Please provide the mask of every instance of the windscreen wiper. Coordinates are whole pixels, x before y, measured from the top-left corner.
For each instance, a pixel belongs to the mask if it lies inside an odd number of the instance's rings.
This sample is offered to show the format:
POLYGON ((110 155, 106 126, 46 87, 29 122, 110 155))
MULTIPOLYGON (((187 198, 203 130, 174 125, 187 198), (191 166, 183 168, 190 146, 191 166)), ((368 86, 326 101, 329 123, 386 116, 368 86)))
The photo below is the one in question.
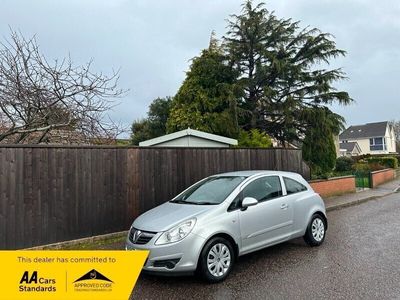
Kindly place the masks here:
POLYGON ((203 205, 216 205, 219 203, 204 201, 200 202, 190 202, 190 204, 203 205))
POLYGON ((183 204, 190 204, 192 203, 182 200, 172 200, 168 202, 174 203, 183 204))
POLYGON ((182 200, 173 200, 169 201, 172 203, 185 204, 202 205, 216 205, 219 203, 210 202, 208 201, 194 202, 182 200))

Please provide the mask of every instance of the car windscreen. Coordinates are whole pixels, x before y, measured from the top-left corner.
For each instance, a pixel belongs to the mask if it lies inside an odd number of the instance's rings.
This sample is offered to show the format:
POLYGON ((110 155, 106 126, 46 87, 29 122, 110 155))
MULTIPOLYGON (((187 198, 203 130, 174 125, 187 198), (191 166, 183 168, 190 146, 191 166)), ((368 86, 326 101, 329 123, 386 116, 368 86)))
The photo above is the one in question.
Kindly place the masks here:
POLYGON ((242 176, 220 176, 216 177, 211 177, 204 180, 195 185, 188 190, 183 193, 172 200, 171 202, 176 203, 188 204, 209 205, 216 205, 222 203, 229 195, 246 177, 242 176))

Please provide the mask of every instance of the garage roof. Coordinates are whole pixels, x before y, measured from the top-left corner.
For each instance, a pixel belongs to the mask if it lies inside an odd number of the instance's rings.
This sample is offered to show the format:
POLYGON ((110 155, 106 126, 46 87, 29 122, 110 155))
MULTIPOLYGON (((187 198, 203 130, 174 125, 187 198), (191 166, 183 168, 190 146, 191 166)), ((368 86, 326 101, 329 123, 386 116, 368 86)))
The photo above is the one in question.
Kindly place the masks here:
POLYGON ((155 138, 141 142, 138 146, 153 146, 183 137, 188 136, 193 136, 225 144, 232 145, 237 145, 238 141, 237 140, 209 133, 188 128, 184 130, 176 132, 155 138))

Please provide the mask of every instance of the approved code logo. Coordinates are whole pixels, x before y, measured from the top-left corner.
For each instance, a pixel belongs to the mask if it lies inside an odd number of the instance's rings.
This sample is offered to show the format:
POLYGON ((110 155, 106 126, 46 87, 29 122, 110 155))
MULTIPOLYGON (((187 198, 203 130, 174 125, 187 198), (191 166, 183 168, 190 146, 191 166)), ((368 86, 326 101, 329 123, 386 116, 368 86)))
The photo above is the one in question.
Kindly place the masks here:
POLYGON ((74 281, 73 283, 75 291, 94 292, 108 292, 112 291, 112 289, 113 281, 102 274, 98 271, 94 269, 91 270, 79 278, 74 281))

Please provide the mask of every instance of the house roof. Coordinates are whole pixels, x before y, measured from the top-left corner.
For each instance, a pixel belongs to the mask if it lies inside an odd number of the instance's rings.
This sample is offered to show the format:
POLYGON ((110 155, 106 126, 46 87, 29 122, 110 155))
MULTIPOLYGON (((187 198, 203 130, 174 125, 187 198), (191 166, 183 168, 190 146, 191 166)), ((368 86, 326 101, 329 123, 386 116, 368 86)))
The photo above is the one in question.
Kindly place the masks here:
POLYGON ((340 146, 340 150, 346 150, 346 152, 353 152, 356 147, 360 152, 360 150, 359 146, 357 142, 348 142, 346 143, 341 143, 340 146))
POLYGON ((151 146, 159 144, 187 136, 193 136, 225 144, 232 145, 237 145, 238 141, 234 139, 229 138, 192 129, 189 128, 184 130, 176 132, 155 138, 148 140, 139 143, 139 146, 151 146))
POLYGON ((385 136, 387 125, 388 127, 388 122, 386 121, 384 122, 368 123, 363 125, 359 125, 351 126, 339 135, 340 140, 347 139, 354 139, 363 138, 378 137, 385 136))

